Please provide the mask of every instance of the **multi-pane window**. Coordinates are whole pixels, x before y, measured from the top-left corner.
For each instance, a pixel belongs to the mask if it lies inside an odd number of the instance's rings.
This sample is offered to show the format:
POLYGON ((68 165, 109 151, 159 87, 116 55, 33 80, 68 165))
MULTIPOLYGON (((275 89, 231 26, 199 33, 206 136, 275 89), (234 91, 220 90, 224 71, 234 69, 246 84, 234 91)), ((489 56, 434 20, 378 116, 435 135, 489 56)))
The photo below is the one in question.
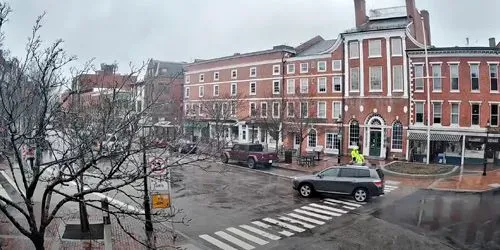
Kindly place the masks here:
POLYGON ((440 92, 442 89, 441 70, 441 64, 434 64, 432 65, 432 69, 433 91, 435 91, 440 92))
POLYGON ((295 79, 288 79, 287 82, 287 94, 295 94, 295 79))
POLYGON ((261 102, 261 117, 265 118, 266 116, 267 118, 267 103, 265 102, 261 102))
POLYGON ((351 68, 350 71, 350 91, 359 91, 360 82, 359 73, 359 68, 351 68))
POLYGON ((433 123, 436 124, 441 124, 442 118, 442 103, 433 103, 433 123))
POLYGON ((318 108, 317 113, 317 117, 320 118, 326 118, 326 102, 322 101, 321 101, 316 105, 318 105, 317 110, 318 108))
POLYGON ((238 70, 235 69, 231 70, 231 79, 237 79, 237 71, 238 70))
POLYGON ((274 80, 273 83, 273 94, 279 94, 280 92, 280 81, 278 80, 274 80))
POLYGON ((250 115, 251 117, 255 117, 257 114, 256 103, 252 102, 250 104, 250 115))
POLYGON ((393 91, 403 91, 404 78, 403 73, 403 66, 401 65, 394 65, 393 68, 393 91))
POLYGON ((332 78, 332 82, 333 86, 332 85, 333 92, 341 92, 342 88, 342 77, 340 76, 335 76, 332 78))
POLYGON ((335 101, 334 101, 332 105, 333 107, 333 114, 332 118, 335 119, 339 119, 341 115, 341 102, 335 101))
POLYGON ((424 103, 422 102, 416 102, 415 105, 415 111, 416 123, 423 123, 424 121, 424 103))
POLYGON ((318 85, 317 89, 318 93, 326 93, 327 89, 327 78, 325 77, 319 77, 318 80, 318 85))
POLYGON ((370 91, 382 91, 382 67, 371 67, 369 68, 370 74, 370 91))
POLYGON ((279 65, 273 65, 273 75, 280 75, 280 70, 281 66, 279 65))
POLYGON ((309 85, 308 78, 304 78, 300 79, 300 93, 305 94, 303 93, 307 93, 309 92, 308 89, 309 85))
POLYGON ((219 96, 219 85, 214 85, 213 88, 213 96, 219 96))
POLYGON ((491 104, 490 109, 490 125, 496 127, 499 125, 499 104, 491 104))
POLYGON ((199 86, 199 97, 203 97, 204 95, 204 86, 199 86))
POLYGON ((273 113, 273 117, 276 118, 280 117, 280 103, 278 102, 273 102, 272 113, 273 113))
POLYGON ((472 115, 471 124, 474 125, 479 125, 480 117, 480 105, 478 104, 472 104, 471 107, 471 117, 472 115))
POLYGON ((450 64, 450 90, 453 91, 459 91, 459 65, 457 64, 450 64))
POLYGON ((256 95, 256 82, 250 82, 250 87, 249 85, 250 93, 248 94, 252 95, 256 95))
POLYGON ((185 97, 188 98, 190 97, 190 89, 191 88, 187 87, 185 89, 185 97))
POLYGON ((338 71, 342 70, 342 60, 333 60, 332 63, 332 67, 333 71, 338 71))
POLYGON ((326 135, 326 149, 331 150, 338 150, 340 147, 340 140, 338 136, 338 134, 328 133, 326 135))
POLYGON ((349 145, 352 146, 358 146, 359 142, 359 125, 358 121, 354 120, 352 121, 351 122, 349 128, 349 145))
POLYGON ((204 82, 204 74, 199 74, 199 82, 204 82))
POLYGON ((380 57, 381 55, 381 40, 370 40, 369 43, 369 57, 380 57))
POLYGON ((499 90, 498 87, 498 64, 491 64, 489 65, 490 77, 490 90, 495 92, 499 90))
POLYGON ((231 109, 230 113, 233 117, 236 113, 236 104, 235 103, 231 103, 231 107, 230 105, 231 109))
POLYGON ((308 73, 308 65, 309 67, 308 63, 301 63, 300 66, 300 73, 308 73))
POLYGON ((213 75, 214 81, 220 80, 219 79, 219 72, 214 72, 214 77, 213 75))
POLYGON ((415 90, 418 91, 423 91, 424 89, 424 69, 423 65, 415 65, 414 67, 415 73, 414 71, 415 77, 415 90))
POLYGON ((232 96, 236 96, 237 94, 237 84, 235 83, 231 83, 231 94, 232 96))
POLYGON ((474 91, 479 91, 479 64, 470 64, 471 80, 471 90, 474 91))
POLYGON ((288 64, 287 67, 287 74, 294 74, 295 72, 295 64, 288 64))
POLYGON ((401 56, 402 54, 402 42, 401 38, 391 38, 391 51, 393 56, 401 56))
POLYGON ((185 83, 190 83, 190 77, 188 74, 185 78, 185 83))
POLYGON ((459 118, 460 114, 459 103, 452 103, 451 106, 451 124, 454 125, 458 125, 459 123, 459 118))
POLYGON ((325 72, 327 67, 326 61, 319 61, 317 64, 317 68, 318 72, 325 72))
POLYGON ((308 104, 308 102, 301 102, 300 105, 300 113, 301 117, 299 118, 307 118, 309 113, 308 104))
POLYGON ((308 147, 311 148, 315 148, 317 145, 317 134, 316 130, 312 129, 311 129, 308 134, 308 147))
POLYGON ((359 42, 357 41, 352 41, 350 42, 349 43, 349 57, 352 58, 359 58, 359 42))
POLYGON ((250 75, 248 76, 252 77, 256 77, 257 75, 257 68, 256 67, 252 67, 251 69, 250 67, 250 75))
POLYGON ((287 116, 290 117, 294 117, 295 115, 295 106, 294 104, 296 103, 292 102, 287 102, 287 116))
POLYGON ((403 140, 403 126, 401 122, 398 121, 394 123, 392 129, 392 149, 395 150, 402 150, 403 140))

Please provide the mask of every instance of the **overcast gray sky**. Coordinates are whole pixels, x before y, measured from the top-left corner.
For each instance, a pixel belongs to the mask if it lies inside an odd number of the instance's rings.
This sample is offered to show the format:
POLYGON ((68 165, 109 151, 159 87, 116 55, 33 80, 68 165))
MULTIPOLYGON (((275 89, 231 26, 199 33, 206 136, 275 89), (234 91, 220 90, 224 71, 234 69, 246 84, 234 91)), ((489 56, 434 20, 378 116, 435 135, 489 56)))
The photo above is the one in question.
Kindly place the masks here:
MULTIPOLYGON (((139 63, 149 58, 173 61, 191 61, 196 58, 210 58, 228 55, 238 52, 245 52, 270 48, 274 45, 283 44, 295 46, 316 35, 320 35, 327 39, 336 38, 339 33, 354 26, 353 0, 253 0, 249 1, 231 0, 73 0, 69 1, 51 0, 11 0, 10 4, 14 11, 5 30, 6 36, 5 44, 15 56, 22 54, 25 42, 36 16, 45 11, 47 12, 42 33, 44 41, 52 41, 58 38, 65 39, 65 47, 70 54, 77 55, 82 62, 95 56, 97 64, 117 62, 121 71, 127 71, 128 62, 139 63)), ((500 0, 416 0, 417 8, 429 10, 430 14, 433 45, 446 46, 465 45, 465 37, 470 37, 472 45, 487 45, 488 37, 500 37, 496 17, 500 8, 500 0)), ((367 9, 405 5, 403 0, 367 0, 367 9)))

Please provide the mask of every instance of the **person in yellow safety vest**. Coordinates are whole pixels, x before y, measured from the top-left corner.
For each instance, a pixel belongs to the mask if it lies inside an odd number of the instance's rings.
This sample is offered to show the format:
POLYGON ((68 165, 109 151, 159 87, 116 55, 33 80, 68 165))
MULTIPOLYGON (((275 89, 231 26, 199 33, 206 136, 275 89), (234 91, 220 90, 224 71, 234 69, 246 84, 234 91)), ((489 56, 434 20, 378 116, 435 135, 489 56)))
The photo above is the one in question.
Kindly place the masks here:
POLYGON ((355 146, 351 152, 351 156, 354 163, 357 164, 363 164, 364 162, 364 157, 363 155, 359 153, 358 146, 355 146))

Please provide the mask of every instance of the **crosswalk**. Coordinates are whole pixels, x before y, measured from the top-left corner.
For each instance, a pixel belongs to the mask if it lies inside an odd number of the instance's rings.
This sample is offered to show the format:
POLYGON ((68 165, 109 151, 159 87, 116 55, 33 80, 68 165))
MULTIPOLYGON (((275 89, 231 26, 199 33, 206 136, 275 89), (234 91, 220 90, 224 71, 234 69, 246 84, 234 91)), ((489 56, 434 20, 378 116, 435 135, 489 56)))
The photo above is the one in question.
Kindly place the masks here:
MULTIPOLYGON (((272 242, 311 230, 316 227, 321 226, 356 209, 360 208, 367 203, 363 202, 358 202, 351 200, 335 198, 326 198, 317 202, 313 202, 291 210, 291 211, 281 214, 274 218, 268 217, 241 225, 229 227, 223 230, 218 231, 210 235, 206 233, 198 236, 202 239, 213 249, 232 250, 242 249, 247 250, 256 249, 272 242)), ((390 193, 399 187, 395 185, 385 185, 385 193, 390 193)))

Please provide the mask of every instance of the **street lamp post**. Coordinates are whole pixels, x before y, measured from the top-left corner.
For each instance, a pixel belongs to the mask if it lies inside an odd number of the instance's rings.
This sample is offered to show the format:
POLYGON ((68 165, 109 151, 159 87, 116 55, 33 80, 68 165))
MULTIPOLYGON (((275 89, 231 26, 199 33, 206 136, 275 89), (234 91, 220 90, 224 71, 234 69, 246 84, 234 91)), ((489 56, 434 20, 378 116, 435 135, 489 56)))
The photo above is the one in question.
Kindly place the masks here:
POLYGON ((343 117, 339 116, 336 121, 336 123, 338 127, 338 138, 337 138, 339 141, 339 150, 337 158, 337 162, 340 166, 341 162, 342 154, 342 147, 343 141, 342 141, 343 123, 342 118, 343 117))
POLYGON ((485 176, 487 175, 486 171, 487 167, 487 155, 488 143, 489 135, 490 123, 488 119, 486 127, 486 138, 484 150, 484 154, 483 171, 482 175, 485 176))

